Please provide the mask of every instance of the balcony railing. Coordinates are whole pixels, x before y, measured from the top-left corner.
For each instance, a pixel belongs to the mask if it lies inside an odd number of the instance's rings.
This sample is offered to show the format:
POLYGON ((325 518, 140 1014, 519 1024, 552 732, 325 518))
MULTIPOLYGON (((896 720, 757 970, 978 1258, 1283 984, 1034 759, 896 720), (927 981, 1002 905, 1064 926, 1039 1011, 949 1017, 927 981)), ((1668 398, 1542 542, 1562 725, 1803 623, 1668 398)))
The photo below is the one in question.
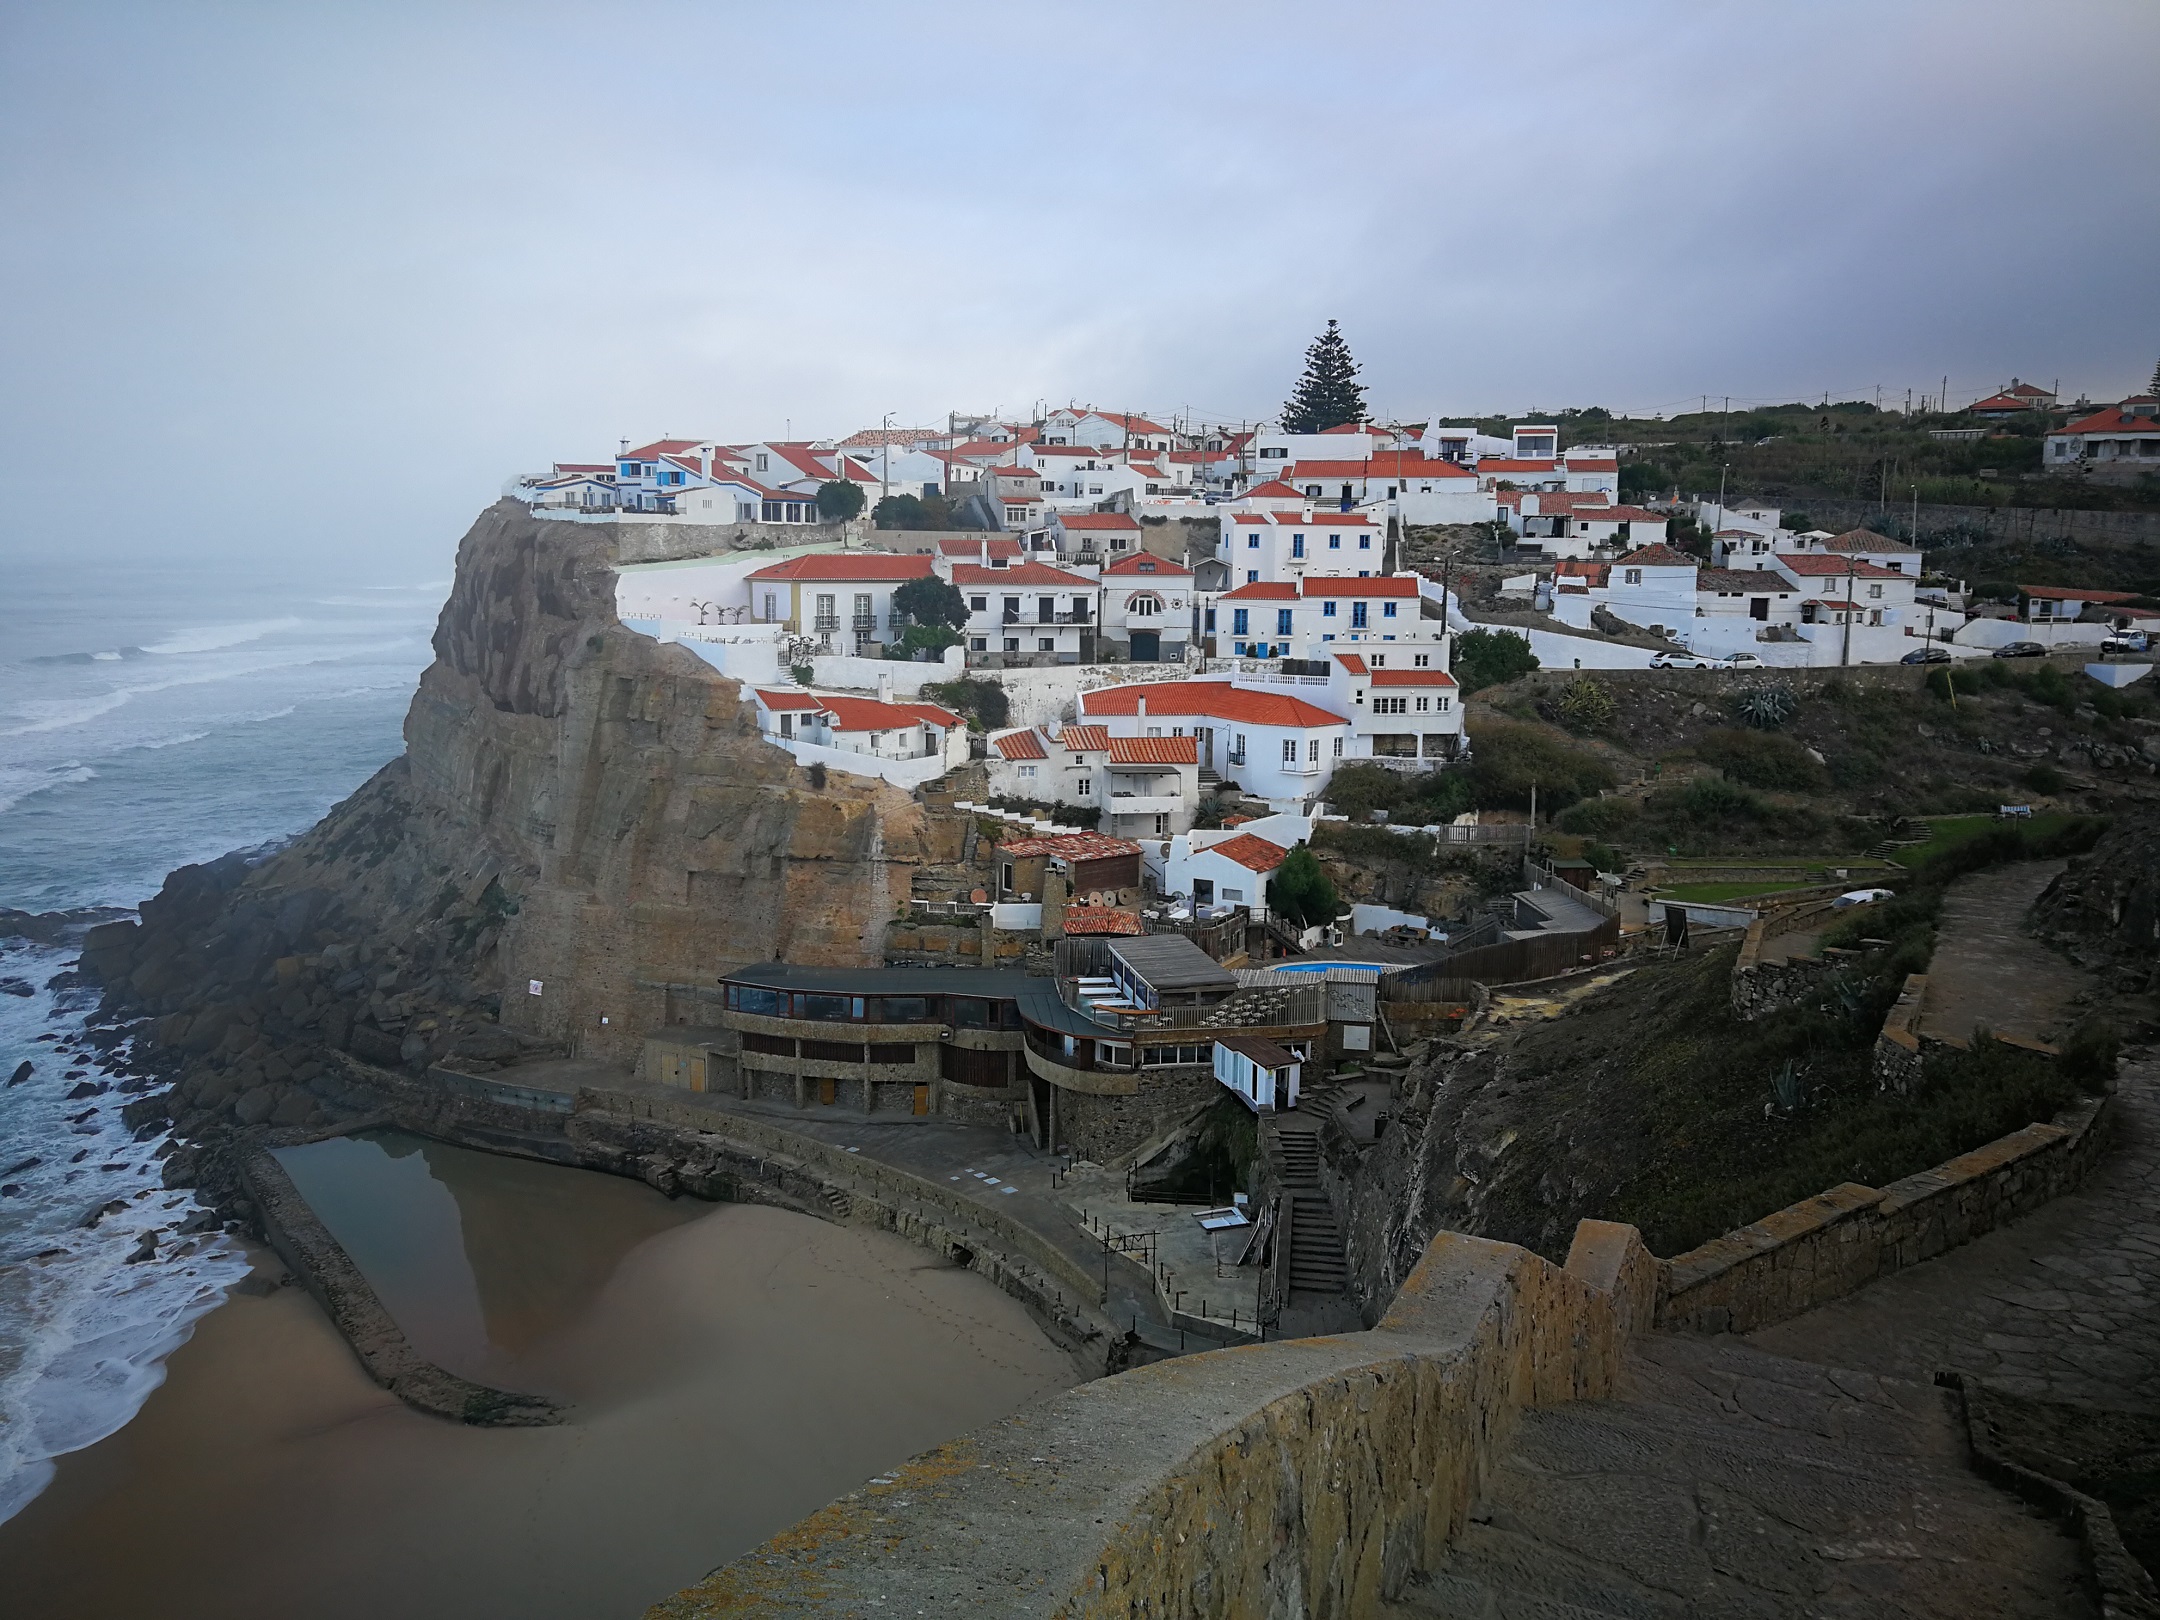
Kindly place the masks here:
POLYGON ((813 620, 813 628, 818 631, 831 631, 838 628, 839 622, 837 614, 822 614, 816 614, 813 620))

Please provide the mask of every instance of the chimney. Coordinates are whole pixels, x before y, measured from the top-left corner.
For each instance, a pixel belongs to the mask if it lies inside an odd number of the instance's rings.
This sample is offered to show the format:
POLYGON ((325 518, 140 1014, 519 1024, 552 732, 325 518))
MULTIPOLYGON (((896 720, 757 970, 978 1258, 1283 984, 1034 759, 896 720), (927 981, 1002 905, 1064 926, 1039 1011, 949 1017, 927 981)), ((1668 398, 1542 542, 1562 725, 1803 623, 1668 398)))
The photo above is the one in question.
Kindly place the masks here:
POLYGON ((986 570, 990 567, 990 548, 988 539, 985 537, 979 541, 979 565, 986 570))
POLYGON ((893 686, 891 673, 881 672, 877 675, 876 688, 877 699, 885 704, 893 701, 893 686))
POLYGON ((1144 692, 1137 695, 1136 710, 1136 716, 1137 724, 1136 735, 1144 736, 1147 717, 1147 703, 1144 692))
POLYGON ((619 440, 619 448, 618 455, 623 456, 627 455, 628 449, 628 439, 625 437, 619 440))

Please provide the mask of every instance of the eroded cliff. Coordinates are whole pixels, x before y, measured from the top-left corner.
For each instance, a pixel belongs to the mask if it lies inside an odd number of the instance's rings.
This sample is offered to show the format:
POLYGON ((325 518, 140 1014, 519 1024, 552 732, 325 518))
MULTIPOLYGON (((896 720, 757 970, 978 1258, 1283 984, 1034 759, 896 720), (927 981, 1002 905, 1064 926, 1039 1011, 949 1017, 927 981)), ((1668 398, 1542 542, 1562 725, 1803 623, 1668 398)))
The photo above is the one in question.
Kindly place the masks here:
POLYGON ((179 1085, 168 1107, 191 1138, 229 1122, 307 1124, 333 1112, 338 1051, 414 1071, 450 1052, 483 1065, 537 1046, 620 1062, 632 1059, 648 1027, 701 1018, 700 997, 730 965, 782 956, 801 963, 875 961, 916 866, 957 855, 958 824, 933 818, 908 794, 870 778, 808 771, 758 737, 748 693, 685 650, 630 632, 615 619, 612 539, 606 526, 540 521, 507 500, 483 513, 460 545, 456 578, 405 725, 406 750, 307 834, 262 861, 239 857, 176 872, 135 923, 112 924, 90 935, 83 965, 107 985, 108 1017, 153 1015, 146 1042, 179 1085))

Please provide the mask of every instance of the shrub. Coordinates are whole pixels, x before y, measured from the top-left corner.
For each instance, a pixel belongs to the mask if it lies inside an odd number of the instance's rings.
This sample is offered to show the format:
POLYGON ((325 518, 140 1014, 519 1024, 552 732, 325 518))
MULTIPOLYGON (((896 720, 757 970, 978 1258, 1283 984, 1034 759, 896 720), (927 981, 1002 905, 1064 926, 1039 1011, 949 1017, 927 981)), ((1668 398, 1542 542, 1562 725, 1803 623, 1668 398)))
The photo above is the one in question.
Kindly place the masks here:
POLYGON ((1557 818, 1557 824, 1564 832, 1591 837, 1600 837, 1617 833, 1634 822, 1640 815, 1640 804, 1630 799, 1608 796, 1584 799, 1568 808, 1557 818))
POLYGON ((1340 896, 1309 848, 1301 845, 1290 850, 1271 878, 1268 889, 1268 905, 1277 913, 1307 927, 1333 921, 1340 911, 1340 896))
POLYGON ((1459 770, 1401 775, 1374 764, 1347 764, 1335 772, 1326 794, 1331 811, 1366 821, 1374 810, 1384 810, 1392 821, 1415 825, 1446 824, 1472 807, 1472 790, 1468 774, 1459 770))
POLYGON ((2113 1028, 2100 1019, 2087 1019, 2076 1028, 2062 1050, 2060 1062, 2063 1075, 2088 1092, 2102 1091, 2115 1080, 2121 1041, 2113 1028))
POLYGON ((1818 789, 1827 784, 1828 772, 1812 758, 1805 747, 1789 737, 1765 732, 1723 728, 1709 732, 1696 743, 1695 754, 1734 782, 1753 788, 1801 792, 1818 789))
POLYGON ((1797 702, 1790 690, 1777 686, 1765 686, 1742 694, 1731 704, 1734 714, 1748 726, 1764 730, 1774 729, 1790 718, 1797 709, 1797 702))
POLYGON ((969 615, 966 599, 958 589, 948 581, 932 576, 905 581, 894 593, 892 600, 893 610, 909 618, 918 627, 949 627, 956 630, 966 625, 969 615))
POLYGON ((1538 669, 1540 664, 1525 635, 1503 630, 1472 629, 1454 638, 1451 671, 1465 695, 1490 686, 1506 683, 1538 669))
POLYGON ((842 480, 831 480, 821 484, 816 495, 816 503, 820 516, 829 522, 850 520, 862 513, 866 498, 861 488, 853 482, 842 480))
POLYGON ((791 665, 790 673, 797 684, 806 687, 813 684, 815 677, 815 670, 813 665, 805 663, 791 665))
POLYGON ((1599 757, 1570 745, 1565 739, 1541 725, 1484 717, 1472 726, 1473 762, 1470 773, 1472 791, 1478 807, 1528 809, 1534 785, 1540 805, 1558 811, 1577 801, 1608 791, 1615 785, 1614 773, 1599 757))
POLYGON ((2023 780, 2025 785, 2038 793, 2051 796, 2060 794, 2067 785, 2067 779, 2061 771, 2051 764, 2043 762, 2033 766, 2024 773, 2023 780))
POLYGON ((964 676, 953 681, 925 684, 922 694, 931 701, 971 717, 981 730, 995 730, 1009 724, 1009 699, 1002 685, 993 680, 964 676))
POLYGON ((1559 722, 1572 731, 1589 732, 1607 729, 1615 717, 1615 704, 1611 693, 1604 684, 1587 676, 1577 676, 1562 689, 1557 705, 1559 722))

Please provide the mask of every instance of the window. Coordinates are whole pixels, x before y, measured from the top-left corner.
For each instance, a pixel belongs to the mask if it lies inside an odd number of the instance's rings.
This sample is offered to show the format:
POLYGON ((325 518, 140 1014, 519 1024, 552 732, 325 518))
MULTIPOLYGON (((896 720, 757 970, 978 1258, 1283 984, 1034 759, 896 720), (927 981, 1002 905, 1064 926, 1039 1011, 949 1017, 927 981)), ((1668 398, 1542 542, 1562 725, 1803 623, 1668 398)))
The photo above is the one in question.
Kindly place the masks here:
POLYGON ((1371 539, 1370 535, 1361 534, 1359 537, 1359 550, 1371 550, 1371 539))
POLYGON ((1414 666, 1419 668, 1428 667, 1429 663, 1429 655, 1423 654, 1418 654, 1414 656, 1414 666))
POLYGON ((1335 617, 1337 613, 1337 602, 1331 599, 1323 603, 1322 611, 1323 617, 1335 617))
POLYGON ((1871 599, 1881 599, 1883 592, 1883 587, 1878 583, 1870 583, 1868 590, 1868 594, 1871 599))
POLYGON ((1151 617, 1160 614, 1164 608, 1161 598, 1150 593, 1138 593, 1129 598, 1127 605, 1128 614, 1137 617, 1151 617))
POLYGON ((1248 570, 1246 574, 1246 584, 1254 583, 1258 582, 1259 574, 1258 570, 1248 570))
POLYGON ((1308 498, 1318 500, 1321 494, 1321 487, 1317 484, 1305 485, 1305 493, 1308 498))
POLYGON ((1249 610, 1243 608, 1233 609, 1232 620, 1232 635, 1244 636, 1249 633, 1249 623, 1250 615, 1249 610))
POLYGON ((1642 583, 1642 571, 1638 568, 1631 568, 1624 571, 1624 583, 1630 585, 1638 585, 1642 583))
POLYGON ((1019 776, 1024 779, 1034 779, 1037 774, 1037 767, 1032 764, 1025 764, 1019 767, 1019 776))
POLYGON ((1361 601, 1353 603, 1352 608, 1351 620, 1353 628, 1365 628, 1368 622, 1368 604, 1361 601))
POLYGON ((1304 539, 1303 534, 1294 534, 1292 538, 1291 553, 1292 558, 1303 558, 1305 554, 1304 539))
POLYGON ((1286 459, 1288 455, 1287 447, 1261 447, 1258 452, 1258 459, 1286 459))
POLYGON ((1415 708, 1417 713, 1426 713, 1429 709, 1429 698, 1425 696, 1419 696, 1415 701, 1415 708))
POLYGON ((1247 543, 1248 549, 1257 549, 1260 545, 1260 538, 1259 533, 1255 532, 1247 536, 1247 543))
POLYGON ((1092 797, 1092 776, 1083 776, 1078 778, 1076 791, 1080 797, 1092 797))
POLYGON ((1161 727, 1157 726, 1152 726, 1147 729, 1146 735, 1151 738, 1159 738, 1163 736, 1163 731, 1161 727))
POLYGON ((1375 714, 1385 715, 1402 714, 1407 712, 1407 699, 1403 697, 1376 696, 1373 700, 1372 709, 1375 714))
POLYGON ((766 453, 760 452, 755 455, 755 470, 759 472, 767 471, 769 458, 766 453))
POLYGON ((1320 757, 1321 747, 1320 739, 1314 737, 1307 742, 1307 759, 1309 763, 1317 763, 1320 757))
POLYGON ((1292 634, 1293 610, 1286 608, 1278 610, 1276 634, 1286 636, 1292 634))
POLYGON ((762 619, 767 622, 773 622, 776 618, 776 594, 769 590, 764 593, 762 619))
POLYGON ((1337 550, 1341 549, 1341 534, 1332 532, 1328 537, 1328 549, 1337 550))
POLYGON ((1297 763, 1298 753, 1297 740, 1292 738, 1282 740, 1282 760, 1285 765, 1293 765, 1297 763))
POLYGON ((980 613, 987 610, 987 597, 982 595, 976 595, 969 598, 969 607, 972 612, 980 613))
POLYGON ((1038 637, 1038 651, 1047 653, 1055 651, 1056 645, 1054 637, 1038 637))
POLYGON ((1382 617, 1387 618, 1393 618, 1397 616, 1398 604, 1392 600, 1383 604, 1382 609, 1382 617))
POLYGON ((1018 653, 1020 649, 1018 637, 1005 637, 1003 641, 1003 651, 1007 653, 1018 653))
POLYGON ((969 647, 972 652, 986 652, 986 637, 970 637, 969 647))
POLYGON ((1344 738, 1339 735, 1333 741, 1333 757, 1339 761, 1344 755, 1344 738))

